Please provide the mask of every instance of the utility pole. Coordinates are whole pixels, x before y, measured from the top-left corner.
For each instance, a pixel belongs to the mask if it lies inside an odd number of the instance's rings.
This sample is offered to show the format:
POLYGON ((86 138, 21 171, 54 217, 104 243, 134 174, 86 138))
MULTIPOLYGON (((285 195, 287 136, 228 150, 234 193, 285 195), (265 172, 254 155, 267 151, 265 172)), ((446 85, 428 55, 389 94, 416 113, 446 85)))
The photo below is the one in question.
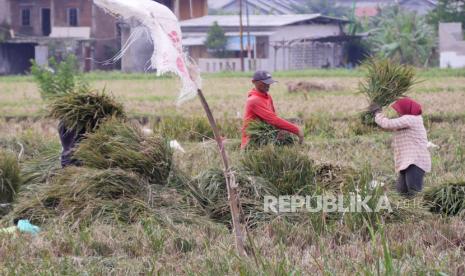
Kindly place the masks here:
POLYGON ((240 53, 241 67, 241 71, 243 72, 245 71, 244 64, 244 58, 243 36, 243 30, 242 13, 242 0, 239 0, 239 17, 240 27, 240 53))
MULTIPOLYGON (((246 11, 247 29, 247 52, 248 64, 250 64, 250 61, 252 57, 251 41, 250 34, 250 28, 249 11, 249 7, 248 0, 246 0, 246 4, 245 2, 246 7, 246 11)), ((254 69, 255 71, 255 68, 254 69)))

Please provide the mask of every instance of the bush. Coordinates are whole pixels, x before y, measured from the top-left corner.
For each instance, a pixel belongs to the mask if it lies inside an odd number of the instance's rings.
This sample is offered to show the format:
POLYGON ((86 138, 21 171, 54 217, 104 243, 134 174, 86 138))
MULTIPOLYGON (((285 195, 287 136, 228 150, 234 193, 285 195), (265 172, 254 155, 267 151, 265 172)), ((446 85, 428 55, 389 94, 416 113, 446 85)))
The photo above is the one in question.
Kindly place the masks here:
POLYGON ((38 83, 40 92, 43 99, 47 99, 65 95, 68 93, 75 92, 87 88, 87 84, 78 78, 79 74, 79 69, 77 60, 74 55, 68 55, 64 61, 58 62, 53 58, 49 58, 49 67, 40 67, 34 60, 32 63, 31 72, 35 79, 38 83))

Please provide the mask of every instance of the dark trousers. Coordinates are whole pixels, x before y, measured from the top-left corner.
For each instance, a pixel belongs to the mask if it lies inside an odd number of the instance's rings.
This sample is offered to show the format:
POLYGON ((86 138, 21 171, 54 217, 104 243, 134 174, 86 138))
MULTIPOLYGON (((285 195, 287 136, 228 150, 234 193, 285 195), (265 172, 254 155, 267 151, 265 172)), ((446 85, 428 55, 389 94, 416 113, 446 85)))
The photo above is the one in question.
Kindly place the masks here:
POLYGON ((80 166, 81 162, 73 157, 73 152, 75 148, 78 144, 84 137, 85 131, 81 130, 78 134, 76 131, 67 129, 62 121, 59 124, 58 129, 59 135, 63 150, 61 156, 61 164, 63 168, 72 165, 76 166, 80 166))
POLYGON ((408 196, 412 196, 421 191, 423 187, 423 181, 425 173, 423 170, 415 165, 410 165, 407 169, 400 171, 397 183, 397 191, 401 194, 408 196))

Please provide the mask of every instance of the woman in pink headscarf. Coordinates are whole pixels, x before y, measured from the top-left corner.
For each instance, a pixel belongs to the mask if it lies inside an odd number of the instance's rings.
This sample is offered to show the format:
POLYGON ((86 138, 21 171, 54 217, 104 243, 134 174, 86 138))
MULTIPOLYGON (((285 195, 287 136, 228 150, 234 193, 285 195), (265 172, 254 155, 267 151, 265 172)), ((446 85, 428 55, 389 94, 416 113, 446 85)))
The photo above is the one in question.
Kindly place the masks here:
POLYGON ((423 122, 421 105, 410 98, 406 97, 398 100, 391 107, 398 113, 399 117, 394 119, 386 118, 379 107, 371 107, 372 111, 376 114, 375 119, 376 123, 382 128, 394 131, 392 147, 394 151, 395 169, 399 174, 397 185, 398 192, 407 196, 411 196, 422 190, 424 174, 431 171, 431 158, 427 147, 428 141, 425 127, 423 122))

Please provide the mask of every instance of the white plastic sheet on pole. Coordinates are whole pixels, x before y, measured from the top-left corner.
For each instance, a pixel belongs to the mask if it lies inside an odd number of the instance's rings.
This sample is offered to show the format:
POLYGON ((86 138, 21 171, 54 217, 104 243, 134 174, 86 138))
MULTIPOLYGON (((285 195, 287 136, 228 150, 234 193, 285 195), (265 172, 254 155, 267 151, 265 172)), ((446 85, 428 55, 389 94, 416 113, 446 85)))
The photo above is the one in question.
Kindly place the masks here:
MULTIPOLYGON (((196 96, 198 89, 201 89, 201 79, 196 66, 194 65, 183 51, 182 42, 182 35, 178 20, 169 8, 152 0, 94 0, 95 4, 110 13, 121 17, 125 20, 136 20, 149 29, 150 36, 153 42, 154 51, 150 60, 150 67, 157 70, 157 74, 173 73, 180 77, 182 83, 182 87, 178 99, 178 104, 196 96)), ((141 38, 141 33, 133 32, 129 38, 127 43, 123 46, 121 52, 113 59, 121 59, 133 42, 141 38)))

